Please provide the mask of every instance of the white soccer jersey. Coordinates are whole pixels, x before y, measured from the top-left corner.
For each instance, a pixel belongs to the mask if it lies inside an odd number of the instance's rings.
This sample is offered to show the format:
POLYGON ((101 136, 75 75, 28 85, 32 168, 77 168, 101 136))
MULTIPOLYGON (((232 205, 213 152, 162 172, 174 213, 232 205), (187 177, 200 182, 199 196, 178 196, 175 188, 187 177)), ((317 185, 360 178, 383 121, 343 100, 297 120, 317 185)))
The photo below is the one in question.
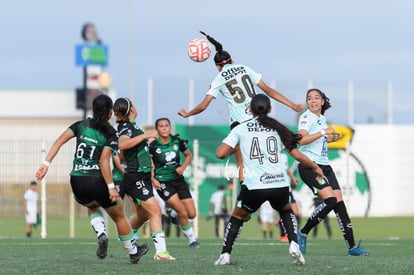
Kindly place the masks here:
POLYGON ((289 169, 288 162, 288 155, 287 157, 286 153, 282 152, 284 153, 281 153, 281 161, 287 171, 288 167, 289 169))
POLYGON ((247 186, 249 190, 258 189, 264 189, 284 187, 290 186, 285 166, 281 160, 281 152, 284 147, 282 143, 279 135, 276 130, 263 127, 258 121, 257 118, 253 118, 235 127, 223 141, 234 149, 239 142, 240 146, 244 168, 244 180, 243 184, 247 186))
POLYGON ((225 99, 230 109, 230 122, 232 123, 236 121, 243 122, 253 117, 249 110, 249 107, 252 97, 256 94, 254 86, 262 79, 262 75, 257 73, 247 66, 238 64, 228 64, 223 67, 222 71, 218 74, 211 84, 207 94, 215 97, 215 99, 220 92, 225 99))
POLYGON ((213 193, 210 199, 210 203, 214 205, 214 209, 213 211, 215 215, 217 215, 221 214, 222 210, 223 200, 224 190, 218 190, 213 193))
POLYGON ((37 210, 38 194, 37 192, 31 189, 27 189, 24 194, 24 198, 27 202, 27 208, 28 214, 27 212, 25 216, 26 218, 26 222, 31 224, 35 224, 37 219, 37 210))
MULTIPOLYGON (((302 146, 298 149, 313 161, 318 164, 325 165, 329 165, 328 154, 328 144, 326 135, 325 135, 310 143, 302 146)), ((306 130, 309 134, 313 134, 327 128, 326 118, 321 114, 319 117, 308 110, 306 110, 299 118, 298 130, 306 130)))
POLYGON ((275 211, 272 207, 269 201, 265 201, 261 206, 259 212, 261 222, 265 222, 273 225, 273 224, 275 220, 275 211))

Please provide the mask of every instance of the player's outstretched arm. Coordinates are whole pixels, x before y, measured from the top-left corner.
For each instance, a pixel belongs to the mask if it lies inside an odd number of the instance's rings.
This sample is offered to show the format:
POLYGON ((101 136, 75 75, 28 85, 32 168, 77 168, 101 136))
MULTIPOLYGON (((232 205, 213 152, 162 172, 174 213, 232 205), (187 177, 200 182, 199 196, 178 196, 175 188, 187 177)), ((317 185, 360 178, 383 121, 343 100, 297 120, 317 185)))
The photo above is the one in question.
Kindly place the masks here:
POLYGON ((198 114, 202 112, 207 109, 210 104, 214 98, 212 95, 206 95, 202 102, 201 102, 195 107, 191 110, 187 112, 185 109, 180 109, 177 114, 185 118, 198 114))
POLYGON ((287 106, 297 112, 301 111, 303 109, 303 105, 301 104, 296 104, 291 101, 287 98, 281 93, 274 89, 270 87, 262 80, 260 80, 257 85, 261 89, 270 97, 279 102, 287 106))

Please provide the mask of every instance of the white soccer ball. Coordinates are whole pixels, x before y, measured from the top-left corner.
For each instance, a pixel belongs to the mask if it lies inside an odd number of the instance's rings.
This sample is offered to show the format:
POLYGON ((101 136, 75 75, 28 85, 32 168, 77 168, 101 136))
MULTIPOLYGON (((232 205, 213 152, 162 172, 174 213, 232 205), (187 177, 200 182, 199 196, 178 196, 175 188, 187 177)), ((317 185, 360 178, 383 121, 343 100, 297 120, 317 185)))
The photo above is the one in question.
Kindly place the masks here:
POLYGON ((203 62, 207 60, 210 57, 211 53, 210 45, 208 41, 202 38, 197 38, 195 39, 194 39, 189 43, 187 48, 190 59, 196 62, 203 62))

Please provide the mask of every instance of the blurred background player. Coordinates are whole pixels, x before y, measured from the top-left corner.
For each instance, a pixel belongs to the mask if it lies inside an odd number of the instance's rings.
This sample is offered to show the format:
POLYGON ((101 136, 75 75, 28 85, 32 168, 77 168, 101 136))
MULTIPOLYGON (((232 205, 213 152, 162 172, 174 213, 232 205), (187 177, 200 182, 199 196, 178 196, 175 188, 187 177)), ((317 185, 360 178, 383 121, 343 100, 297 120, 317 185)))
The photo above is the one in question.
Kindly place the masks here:
POLYGON ((234 184, 234 182, 232 181, 228 181, 226 187, 226 188, 224 191, 222 203, 222 210, 225 220, 226 224, 232 213, 234 205, 233 204, 234 184))
POLYGON ((25 218, 26 224, 25 231, 26 237, 30 238, 32 235, 33 227, 36 227, 38 218, 38 202, 39 198, 37 190, 37 182, 35 181, 31 181, 28 189, 25 191, 24 196, 24 202, 25 218))
POLYGON ((181 235, 181 230, 179 221, 179 217, 176 211, 170 207, 160 198, 164 203, 164 208, 165 206, 163 213, 164 220, 163 221, 163 225, 166 236, 166 237, 170 237, 172 229, 174 227, 176 239, 177 237, 178 239, 181 235))
POLYGON ((223 226, 226 222, 226 215, 222 208, 223 202, 224 190, 224 186, 220 185, 216 191, 211 195, 209 207, 209 214, 208 219, 209 219, 214 216, 214 232, 216 237, 219 238, 220 236, 220 230, 219 230, 221 221, 223 224, 223 226))
MULTIPOLYGON (((276 212, 272 207, 269 202, 270 201, 265 201, 261 206, 259 210, 259 217, 261 225, 262 231, 263 239, 267 239, 267 234, 270 239, 273 239, 273 229, 275 221, 275 214, 276 212)), ((285 234, 286 238, 287 240, 287 236, 285 234)))

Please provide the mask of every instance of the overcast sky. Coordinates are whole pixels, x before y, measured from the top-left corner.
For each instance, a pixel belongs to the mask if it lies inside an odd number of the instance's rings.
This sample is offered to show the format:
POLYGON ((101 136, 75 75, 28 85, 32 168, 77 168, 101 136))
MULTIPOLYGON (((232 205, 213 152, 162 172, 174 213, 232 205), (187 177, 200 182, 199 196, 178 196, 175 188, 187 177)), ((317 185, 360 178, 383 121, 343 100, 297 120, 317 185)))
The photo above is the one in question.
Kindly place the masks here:
MULTIPOLYGON (((191 39, 200 37, 199 30, 207 32, 220 41, 236 62, 247 65, 263 75, 263 80, 276 88, 294 101, 303 103, 308 85, 322 89, 331 99, 333 107, 326 115, 332 123, 344 124, 348 123, 348 104, 347 95, 349 80, 353 83, 355 94, 355 122, 360 123, 385 123, 387 115, 387 86, 390 80, 394 91, 393 106, 393 119, 395 123, 411 123, 414 116, 414 98, 412 90, 414 69, 414 2, 409 0, 379 1, 367 0, 334 1, 330 0, 296 1, 262 0, 258 1, 212 0, 208 1, 170 0, 149 1, 125 0, 78 0, 64 1, 43 0, 5 1, 0 10, 1 45, 0 89, 73 89, 82 85, 82 69, 75 66, 74 44, 83 43, 80 34, 82 25, 87 22, 93 22, 103 43, 109 45, 109 63, 105 70, 112 76, 114 88, 120 96, 132 97, 141 113, 138 121, 147 122, 147 82, 150 77, 154 82, 154 117, 167 116, 177 123, 187 123, 188 119, 179 118, 176 112, 182 107, 188 108, 188 79, 195 79, 195 101, 199 102, 204 96, 209 84, 217 72, 211 59, 203 63, 196 63, 187 58, 186 45, 191 39)), ((209 109, 195 118, 196 123, 228 124, 228 111, 222 98, 218 98, 209 109)), ((277 103, 276 113, 282 122, 295 125, 295 113, 277 103)))

